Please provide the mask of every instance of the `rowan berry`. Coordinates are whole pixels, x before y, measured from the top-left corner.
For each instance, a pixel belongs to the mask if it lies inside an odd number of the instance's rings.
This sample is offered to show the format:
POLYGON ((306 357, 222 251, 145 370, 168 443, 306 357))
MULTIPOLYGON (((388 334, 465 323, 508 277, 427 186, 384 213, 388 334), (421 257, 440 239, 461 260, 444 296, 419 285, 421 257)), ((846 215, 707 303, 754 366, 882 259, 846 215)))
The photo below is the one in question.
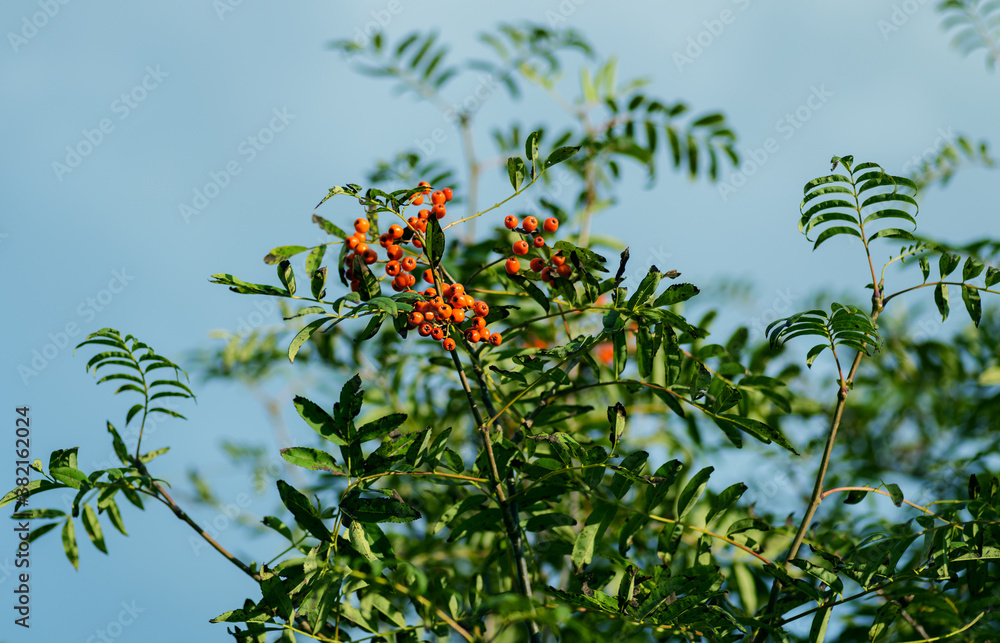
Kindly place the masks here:
POLYGON ((534 247, 539 248, 543 247, 545 245, 545 241, 543 237, 541 236, 535 236, 533 240, 533 243, 534 247))
POLYGON ((436 311, 440 319, 445 319, 445 320, 451 317, 453 309, 449 304, 443 302, 436 305, 436 311))
POLYGON ((456 345, 454 340, 450 338, 445 338, 442 343, 442 347, 447 351, 455 350, 456 345))
POLYGON ((524 219, 522 223, 522 227, 525 231, 529 233, 534 232, 538 225, 537 219, 533 216, 529 216, 524 219))
POLYGON ((460 324, 466 321, 466 311, 462 309, 453 308, 452 313, 452 320, 456 323, 460 324))
POLYGON ((351 236, 346 239, 347 248, 351 250, 355 250, 360 242, 356 237, 351 236))
POLYGON ((552 264, 557 267, 562 265, 566 262, 566 258, 560 254, 556 254, 552 256, 551 261, 552 264))
POLYGON ((507 215, 504 220, 504 224, 506 228, 513 230, 519 225, 519 221, 517 217, 513 215, 507 215))
POLYGON ((436 314, 432 308, 427 308, 424 314, 425 316, 425 321, 430 322, 435 322, 438 318, 436 314))
POLYGON ((368 220, 364 218, 357 218, 354 223, 354 227, 357 233, 361 233, 362 234, 367 233, 370 228, 370 224, 368 220))
POLYGON ((390 261, 386 264, 385 271, 388 276, 395 277, 400 273, 401 267, 398 261, 392 260, 394 261, 390 261))
POLYGON ((438 219, 442 219, 446 214, 446 207, 442 204, 432 206, 431 213, 438 219))
POLYGON ((359 242, 354 249, 357 254, 364 254, 368 249, 367 243, 359 242))
POLYGON ((517 274, 520 270, 521 266, 519 260, 515 257, 509 257, 505 264, 505 268, 508 274, 517 274))
POLYGON ((419 195, 414 196, 411 202, 413 205, 417 205, 418 206, 423 204, 424 200, 423 195, 417 194, 419 195))
POLYGON ((420 335, 425 337, 430 335, 432 331, 432 327, 430 323, 425 322, 420 326, 418 331, 420 335))
POLYGON ((512 247, 513 253, 517 255, 524 255, 528 253, 529 249, 529 244, 523 240, 519 240, 514 243, 512 247))
POLYGON ((480 341, 481 337, 480 332, 476 329, 471 329, 466 331, 465 335, 467 340, 471 343, 476 343, 480 341))
POLYGON ((422 233, 426 232, 427 226, 427 221, 418 219, 417 222, 417 230, 421 232, 422 233))
POLYGON ((557 267, 556 271, 560 276, 567 277, 572 273, 572 267, 568 264, 564 264, 557 267))
POLYGON ((453 192, 452 188, 443 188, 442 193, 444 194, 446 202, 452 200, 453 196, 453 192))
POLYGON ((452 294, 462 295, 465 293, 465 289, 463 283, 456 283, 452 285, 452 294))
POLYGON ((431 332, 431 337, 435 340, 439 341, 445 338, 445 332, 443 328, 439 327, 434 327, 431 332))
POLYGON ((410 228, 417 230, 418 228, 419 219, 416 217, 410 217, 407 219, 407 223, 410 228))
POLYGON ((416 278, 411 274, 405 276, 407 276, 407 287, 411 287, 415 285, 416 281, 416 278))
POLYGON ((387 255, 389 259, 397 261, 402 258, 403 254, 402 248, 399 245, 391 244, 386 247, 387 255))
POLYGON ((545 266, 545 261, 540 258, 535 258, 531 260, 529 265, 531 270, 535 272, 540 272, 545 266))
POLYGON ((393 224, 389 226, 388 233, 394 239, 398 239, 402 237, 404 232, 402 227, 397 224, 393 224))
POLYGON ((414 238, 412 239, 412 243, 416 249, 417 247, 418 249, 423 247, 423 245, 422 241, 418 238, 414 238))
POLYGON ((552 281, 551 271, 550 267, 546 266, 541 272, 540 276, 543 282, 547 283, 552 281))
POLYGON ((441 191, 434 191, 430 196, 431 203, 435 205, 443 205, 446 200, 444 193, 441 191))
POLYGON ((483 341, 488 341, 491 335, 491 331, 485 327, 481 327, 478 331, 480 335, 480 339, 483 341))
POLYGON ((416 267, 416 260, 413 256, 408 256, 403 258, 400 262, 401 266, 404 271, 409 272, 413 271, 416 267))
POLYGON ((418 217, 416 217, 420 220, 425 220, 425 221, 429 218, 431 210, 427 209, 423 209, 418 212, 418 217))
POLYGON ((430 186, 430 184, 426 181, 421 181, 417 184, 419 188, 420 187, 425 187, 429 188, 430 186))
POLYGON ((437 296, 437 290, 434 288, 428 288, 423 291, 424 296, 432 298, 437 296))
POLYGON ((415 326, 419 326, 421 324, 426 320, 422 312, 414 311, 409 314, 408 319, 409 323, 415 326))
POLYGON ((377 252, 370 248, 366 248, 362 253, 362 257, 365 263, 370 265, 374 263, 378 260, 378 256, 377 252))
POLYGON ((425 283, 434 284, 434 279, 433 272, 428 268, 423 272, 422 277, 425 283))
POLYGON ((554 217, 550 217, 545 220, 543 226, 543 230, 548 233, 555 233, 559 226, 559 221, 554 217))
POLYGON ((495 346, 499 346, 502 341, 502 337, 500 333, 495 332, 490 335, 488 340, 491 345, 495 346))
POLYGON ((357 292, 360 288, 360 281, 358 280, 353 280, 349 283, 351 283, 351 288, 352 292, 357 292))
POLYGON ((473 306, 473 311, 477 317, 486 317, 489 313, 489 306, 483 301, 476 301, 473 306))
POLYGON ((402 292, 406 288, 404 275, 398 275, 392 280, 391 285, 392 289, 397 292, 402 292))
POLYGON ((391 237, 388 233, 384 233, 379 236, 379 245, 383 247, 387 247, 391 242, 391 237))
POLYGON ((480 329, 485 328, 486 324, 484 317, 475 317, 472 321, 472 328, 480 329))
POLYGON ((471 295, 463 295, 464 299, 462 308, 468 308, 473 306, 475 301, 471 295))

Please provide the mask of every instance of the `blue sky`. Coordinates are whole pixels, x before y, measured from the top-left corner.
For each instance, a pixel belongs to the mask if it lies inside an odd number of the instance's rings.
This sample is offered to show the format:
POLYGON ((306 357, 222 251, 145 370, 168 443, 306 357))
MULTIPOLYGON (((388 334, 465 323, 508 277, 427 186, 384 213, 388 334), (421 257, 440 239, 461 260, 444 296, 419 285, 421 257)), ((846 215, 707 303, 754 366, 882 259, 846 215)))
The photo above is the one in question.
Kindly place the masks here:
MULTIPOLYGON (((106 458, 105 419, 120 422, 127 405, 95 383, 71 348, 88 333, 107 325, 134 334, 172 358, 205 342, 211 329, 235 330, 249 319, 278 324, 280 314, 208 283, 209 274, 228 271, 251 281, 272 282, 274 271, 259 260, 271 247, 315 239, 311 210, 331 185, 362 181, 367 167, 444 129, 448 133, 430 156, 459 165, 459 140, 437 109, 355 73, 325 43, 354 36, 379 17, 392 40, 414 29, 437 28, 457 59, 486 53, 474 36, 502 21, 530 20, 582 30, 601 55, 618 55, 621 77, 647 76, 651 95, 687 101, 696 111, 725 110, 747 156, 760 158, 759 168, 732 194, 664 172, 655 190, 645 190, 642 170, 629 166, 614 214, 597 218, 594 231, 622 237, 636 265, 678 269, 695 284, 738 278, 757 284, 753 293, 726 307, 727 324, 759 324, 779 302, 802 308, 813 288, 850 289, 867 279, 854 247, 835 240, 814 254, 796 229, 803 183, 826 172, 835 153, 878 162, 895 174, 946 136, 995 137, 1000 86, 977 54, 964 59, 950 48, 932 3, 767 3, 748 1, 602 3, 595 0, 487 3, 385 2, 262 4, 231 0, 148 3, 8 0, 0 8, 0 85, 3 203, 0 225, 0 267, 5 276, 0 388, 10 426, 15 405, 32 407, 32 457, 46 458, 54 448, 80 445, 80 467, 95 467, 106 458)), ((109 558, 81 542, 81 571, 72 572, 53 533, 31 549, 32 629, 14 628, 8 607, 0 615, 0 641, 87 641, 103 628, 121 641, 224 640, 224 629, 206 621, 256 593, 254 585, 220 557, 192 549, 187 528, 158 506, 143 513, 123 509, 130 538, 108 532, 109 558)), ((225 469, 217 444, 225 438, 276 446, 260 410, 241 389, 212 385, 199 388, 199 403, 184 408, 189 420, 164 422, 148 438, 149 448, 171 445, 172 453, 156 462, 158 474, 184 488, 183 474, 190 466, 219 477, 221 498, 234 503, 250 494, 245 511, 258 516, 273 509, 273 498, 252 495, 252 483, 225 469)), ((1000 233, 987 190, 994 178, 985 169, 960 172, 946 191, 933 187, 922 200, 921 232, 957 243, 1000 233)), ((514 103, 499 91, 476 114, 480 124, 555 122, 562 114, 545 96, 535 92, 514 103)), ((0 529, 0 604, 8 605, 16 581, 8 572, 16 541, 12 526, 0 529)), ((218 537, 248 559, 276 553, 274 541, 239 542, 235 528, 218 537)), ((0 456, 0 477, 13 487, 13 429, 0 456)), ((485 181, 482 203, 505 196, 506 177, 496 172, 485 181)), ((455 102, 468 95, 478 80, 471 76, 448 90, 455 102)), ((486 127, 475 141, 481 150, 491 149, 486 127)), ((309 440, 308 431, 291 421, 293 437, 309 440)), ((941 332, 964 325, 958 310, 941 332)), ((220 516, 205 511, 197 517, 209 524, 220 516)), ((341 206, 329 204, 326 215, 336 219, 341 206)))

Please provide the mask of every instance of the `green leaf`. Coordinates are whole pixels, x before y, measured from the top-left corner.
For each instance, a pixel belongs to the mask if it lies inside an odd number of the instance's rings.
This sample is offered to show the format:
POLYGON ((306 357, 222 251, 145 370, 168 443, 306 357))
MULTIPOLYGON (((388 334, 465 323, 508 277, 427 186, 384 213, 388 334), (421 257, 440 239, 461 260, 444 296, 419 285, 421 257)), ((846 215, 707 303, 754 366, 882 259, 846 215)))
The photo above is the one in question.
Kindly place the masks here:
POLYGON ((846 499, 844 499, 843 504, 847 504, 851 505, 860 503, 866 497, 868 492, 864 491, 856 490, 852 490, 848 492, 846 499))
POLYGON ((883 638, 888 631, 889 627, 898 615, 902 608, 897 602, 890 600, 882 605, 877 611, 874 621, 869 631, 869 638, 872 643, 876 643, 883 638))
POLYGON ((946 278, 951 273, 956 269, 961 260, 961 256, 957 254, 943 253, 939 260, 939 267, 940 275, 942 280, 946 278))
POLYGON ((300 525, 315 537, 322 541, 331 541, 331 534, 317 514, 316 510, 303 494, 280 478, 276 484, 283 504, 287 507, 300 525))
POLYGON ((653 303, 654 308, 659 308, 686 301, 699 294, 700 290, 692 284, 688 283, 672 284, 661 293, 653 303))
POLYGON ((925 283, 929 277, 930 271, 930 265, 929 260, 927 256, 921 256, 918 261, 923 277, 923 282, 925 283))
POLYGON ((358 552, 367 560, 373 562, 379 560, 372 550, 369 543, 361 522, 357 521, 352 521, 349 530, 349 538, 351 543, 358 552))
POLYGON ((990 288, 997 283, 1000 282, 1000 269, 995 268, 991 266, 987 268, 985 280, 985 287, 990 288))
POLYGON ((589 564, 592 560, 595 552, 598 533, 601 524, 589 524, 582 528, 575 539, 572 554, 572 561, 575 567, 582 568, 589 564))
POLYGON ((307 274, 311 276, 321 267, 327 245, 322 244, 313 248, 307 257, 305 265, 307 274))
POLYGON ((352 266, 353 275, 359 282, 359 286, 358 293, 362 301, 367 301, 382 294, 379 280, 371 271, 360 255, 354 255, 352 266))
POLYGON ((942 321, 947 319, 949 312, 949 305, 948 286, 940 283, 935 287, 934 296, 935 304, 942 315, 942 321))
POLYGON ((708 466, 701 470, 692 477, 678 497, 676 515, 678 521, 682 520, 696 504, 703 493, 708 480, 711 475, 714 471, 714 467, 708 466))
POLYGON ((338 433, 336 424, 333 418, 317 404, 301 396, 296 396, 293 401, 295 409, 306 423, 323 438, 341 447, 347 444, 338 433))
POLYGON ((407 418, 407 414, 403 413, 395 413, 383 417, 368 423, 359 428, 355 437, 355 442, 364 442, 372 440, 380 440, 386 435, 403 424, 407 418))
POLYGON ((49 473, 53 478, 75 489, 79 489, 83 486, 91 486, 88 478, 83 472, 75 468, 63 467, 58 467, 54 468, 50 468, 49 473))
POLYGON ((53 509, 32 509, 12 513, 11 519, 18 520, 45 519, 49 518, 62 517, 66 515, 64 511, 53 509))
POLYGON ((293 339, 288 348, 288 355, 290 362, 294 362, 295 357, 301 348, 322 325, 330 321, 331 317, 325 317, 312 321, 300 330, 293 339))
POLYGON ((86 531, 91 541, 97 549, 106 554, 108 553, 104 539, 103 532, 98 519, 97 513, 90 504, 83 504, 82 521, 86 531))
POLYGON ((896 507, 901 507, 903 503, 904 499, 903 493, 897 484, 890 483, 885 486, 889 492, 892 501, 896 507))
POLYGON ((381 326, 388 317, 386 313, 379 312, 371 315, 368 324, 354 340, 355 344, 370 339, 376 335, 381 326))
POLYGON ((432 268, 436 268, 440 263, 445 251, 445 236, 440 224, 436 216, 430 216, 427 222, 427 227, 425 235, 426 253, 429 258, 430 262, 432 268))
POLYGON ((78 547, 75 535, 75 529, 72 518, 68 518, 64 524, 62 532, 62 543, 67 557, 75 569, 79 570, 79 554, 78 547))
POLYGON ((624 406, 620 401, 613 406, 608 407, 607 413, 608 419, 611 425, 611 430, 609 435, 609 439, 613 447, 617 444, 624 432, 626 416, 626 411, 624 406))
POLYGON ((758 518, 748 518, 735 521, 731 524, 727 530, 727 537, 750 530, 766 531, 770 530, 770 526, 765 520, 758 518))
POLYGON ((969 256, 966 261, 963 268, 963 281, 968 281, 976 277, 984 271, 985 267, 982 261, 974 257, 969 256))
POLYGON ((646 511, 650 513, 655 511, 658 506, 665 496, 667 492, 676 480, 678 474, 683 467, 683 465, 679 460, 675 459, 661 465, 654 473, 652 477, 654 484, 652 487, 646 490, 646 511))
POLYGON ((383 494, 383 497, 363 497, 359 491, 353 491, 345 497, 340 506, 341 510, 355 520, 366 523, 397 522, 407 522, 421 518, 422 514, 408 504, 393 490, 371 490, 383 494))
POLYGON ((706 526, 711 523, 716 516, 721 516, 745 493, 748 488, 746 484, 741 482, 732 485, 721 492, 713 501, 705 519, 706 526))
POLYGON ((525 162, 519 157, 515 156, 508 159, 507 164, 509 178, 511 185, 515 192, 519 190, 527 173, 525 162))
POLYGON ((264 262, 271 265, 277 264, 288 259, 309 249, 304 246, 290 245, 273 248, 268 255, 264 256, 264 262))
POLYGON ((979 292, 977 288, 967 285, 962 285, 962 295, 965 306, 975 326, 978 327, 981 319, 982 309, 981 300, 979 292))
POLYGON ((340 475, 344 475, 338 466, 334 457, 330 454, 322 450, 306 447, 292 447, 280 449, 281 456, 287 461, 295 465, 312 470, 325 470, 340 475))
POLYGON ((548 157, 545 162, 544 167, 547 168, 566 160, 576 154, 580 148, 579 146, 565 146, 554 150, 548 157))
POLYGON ((286 260, 279 262, 277 272, 279 279, 284 287, 288 290, 288 295, 294 295, 296 288, 294 273, 291 267, 290 261, 286 260))
MULTIPOLYGON (((540 137, 540 132, 536 131, 528 135, 525 144, 525 150, 526 160, 534 166, 538 155, 538 144, 540 137)), ((532 177, 534 174, 532 171, 532 177)))
POLYGON ((548 298, 543 291, 536 286, 533 282, 518 275, 508 275, 508 278, 516 284, 523 290, 548 313, 550 309, 550 303, 548 298))
POLYGON ((312 221, 317 224, 326 232, 341 239, 347 240, 348 234, 345 232, 337 226, 331 223, 319 215, 313 214, 312 217, 312 221))

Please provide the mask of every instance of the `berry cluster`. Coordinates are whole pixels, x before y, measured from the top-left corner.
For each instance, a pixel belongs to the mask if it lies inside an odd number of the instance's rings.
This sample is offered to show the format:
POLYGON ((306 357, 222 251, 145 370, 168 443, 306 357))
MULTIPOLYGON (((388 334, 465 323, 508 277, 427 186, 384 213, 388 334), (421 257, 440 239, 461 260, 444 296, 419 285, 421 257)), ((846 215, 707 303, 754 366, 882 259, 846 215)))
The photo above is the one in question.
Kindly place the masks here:
MULTIPOLYGON (((487 342, 497 347, 503 339, 500 333, 491 332, 486 326, 485 318, 489 312, 489 305, 466 294, 463 283, 447 284, 440 274, 435 275, 422 251, 423 239, 431 216, 439 220, 446 216, 446 203, 452 200, 453 192, 451 188, 433 191, 429 183, 422 181, 417 186, 425 189, 413 197, 410 203, 417 206, 424 205, 426 195, 432 207, 419 210, 417 216, 406 218, 406 227, 396 224, 390 225, 387 231, 378 237, 378 244, 386 250, 385 275, 392 280, 391 287, 397 292, 412 292, 417 280, 413 273, 423 267, 422 278, 430 287, 420 293, 426 298, 413 303, 414 310, 408 315, 407 326, 409 330, 417 329, 419 334, 441 342, 445 350, 454 350, 457 344, 450 336, 453 331, 461 332, 470 343, 487 342), (405 250, 407 244, 412 245, 416 252, 405 250), (441 295, 434 286, 436 282, 441 285, 441 295)), ((371 225, 367 218, 358 218, 354 223, 355 233, 344 240, 349 251, 345 257, 345 275, 350 281, 352 291, 361 290, 360 276, 353 269, 358 258, 368 265, 380 262, 378 252, 369 246, 371 225)))
POLYGON ((507 215, 504 220, 505 227, 520 234, 522 238, 512 244, 513 255, 506 260, 505 267, 507 273, 513 275, 521 271, 521 263, 518 257, 523 257, 527 255, 534 249, 537 255, 529 260, 529 266, 532 271, 539 273, 542 280, 546 282, 550 282, 559 277, 569 277, 572 273, 572 266, 566 263, 566 259, 559 251, 553 252, 547 259, 541 250, 547 245, 542 232, 555 233, 559 226, 559 221, 554 217, 547 218, 542 225, 541 231, 537 220, 534 216, 527 216, 521 222, 515 215, 507 215), (530 244, 525 237, 532 236, 530 244))
POLYGON ((499 347, 503 339, 500 333, 490 331, 486 326, 486 317, 489 313, 489 307, 484 301, 476 300, 465 292, 464 285, 460 283, 443 285, 440 297, 434 287, 422 291, 427 300, 414 302, 414 311, 408 316, 408 328, 412 329, 416 328, 421 336, 429 336, 435 340, 441 341, 445 350, 454 350, 455 342, 449 336, 454 329, 464 333, 466 340, 473 344, 483 341, 499 347), (459 326, 466 323, 464 329, 459 326))

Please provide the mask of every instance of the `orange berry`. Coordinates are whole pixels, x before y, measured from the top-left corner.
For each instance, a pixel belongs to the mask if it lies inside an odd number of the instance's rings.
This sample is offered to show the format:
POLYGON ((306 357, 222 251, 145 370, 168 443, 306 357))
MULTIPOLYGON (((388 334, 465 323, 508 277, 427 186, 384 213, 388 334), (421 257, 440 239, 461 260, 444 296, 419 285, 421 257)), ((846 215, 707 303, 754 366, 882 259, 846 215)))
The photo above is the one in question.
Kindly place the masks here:
POLYGON ((452 290, 453 294, 461 295, 465 293, 464 285, 461 283, 456 283, 452 285, 452 290))
POLYGON ((401 266, 404 271, 410 272, 416 268, 416 259, 411 256, 407 256, 402 259, 400 263, 401 266))
POLYGON ((364 218, 357 218, 354 223, 354 227, 357 233, 365 234, 370 228, 370 224, 368 220, 364 218))
POLYGON ((463 309, 464 300, 462 295, 452 294, 448 301, 451 306, 455 309, 463 309))
POLYGON ((426 232, 427 226, 427 221, 418 219, 417 222, 417 230, 421 232, 422 233, 426 232))
POLYGON ((426 322, 432 322, 438 319, 437 315, 432 308, 427 308, 424 314, 426 322))
POLYGON ((423 204, 424 200, 423 195, 418 194, 412 199, 411 203, 418 206, 423 204))
POLYGON ((411 287, 415 285, 416 281, 416 278, 411 274, 405 276, 407 276, 407 287, 411 287))
POLYGON ((567 277, 572 273, 572 267, 568 264, 564 264, 557 267, 556 271, 560 276, 567 277))
POLYGON ((388 230, 388 234, 394 239, 398 239, 402 237, 404 232, 402 227, 397 224, 392 224, 388 230))
POLYGON ((429 209, 423 209, 418 212, 418 219, 426 221, 429 217, 431 212, 429 209))
POLYGON ((471 295, 463 295, 464 299, 463 304, 463 308, 467 308, 472 307, 475 301, 471 295))
POLYGON ((437 204, 432 207, 431 212, 438 219, 442 219, 446 214, 446 207, 442 204, 437 204))
POLYGON ((419 219, 416 217, 410 217, 407 219, 407 223, 409 227, 415 230, 419 228, 418 227, 419 219))
POLYGON ((378 260, 378 254, 374 250, 370 248, 366 248, 362 253, 362 257, 365 263, 370 265, 374 263, 378 260))
POLYGON ((489 306, 483 301, 476 301, 473 306, 473 311, 477 317, 484 317, 488 315, 489 311, 489 306))
POLYGON ((441 341, 445 336, 445 332, 443 328, 439 327, 434 327, 431 332, 431 337, 436 340, 441 341))
POLYGON ((431 324, 424 322, 426 323, 421 324, 418 331, 420 335, 425 337, 430 335, 432 331, 432 327, 431 324))
POLYGON ((506 228, 513 230, 519 225, 519 221, 517 217, 513 215, 507 215, 504 220, 504 224, 506 228))
POLYGON ((555 233, 559 226, 559 221, 555 217, 551 217, 546 219, 543 225, 543 230, 548 233, 555 233))
POLYGON ((444 188, 442 191, 445 197, 445 202, 452 200, 453 196, 453 192, 451 188, 444 188))
POLYGON ((488 340, 491 345, 495 346, 499 346, 502 341, 502 337, 500 333, 495 333, 495 332, 490 335, 488 340))
POLYGON ((443 205, 446 200, 444 193, 441 191, 434 191, 430 196, 431 203, 435 205, 443 205))
POLYGON ((454 340, 450 338, 445 338, 442 343, 442 347, 447 351, 451 351, 455 349, 456 345, 454 340))
POLYGON ((520 240, 515 242, 512 246, 512 250, 514 254, 522 256, 528 253, 529 249, 529 245, 525 240, 520 240))
POLYGON ((418 238, 413 238, 412 240, 412 244, 417 248, 421 248, 424 246, 423 245, 422 241, 418 238))
POLYGON ((480 329, 485 328, 486 324, 484 317, 475 317, 472 322, 472 328, 480 329))
POLYGON ((434 288, 427 288, 423 293, 426 297, 430 297, 432 298, 437 296, 437 290, 434 288))
POLYGON ((425 321, 425 316, 420 312, 414 311, 409 314, 408 319, 409 323, 413 324, 414 326, 418 326, 425 321))
POLYGON ((545 241, 543 237, 541 236, 535 236, 533 240, 533 243, 534 247, 539 248, 543 247, 545 245, 545 241))
POLYGON ((436 305, 436 312, 440 318, 446 320, 451 317, 453 312, 453 308, 449 305, 443 302, 436 305))
POLYGON ((434 278, 432 270, 428 268, 423 272, 422 277, 425 283, 434 284, 434 278))
POLYGON ((520 270, 521 266, 519 260, 515 257, 511 257, 507 259, 505 264, 505 268, 508 274, 517 274, 520 270))
POLYGON ((360 242, 354 247, 355 253, 363 255, 368 249, 367 243, 360 242))
POLYGON ((351 288, 352 292, 357 292, 360 288, 360 282, 357 280, 352 280, 351 283, 351 288))
POLYGON ((556 254, 552 256, 551 261, 552 264, 557 267, 562 265, 566 262, 566 258, 560 254, 556 254))
POLYGON ((534 232, 538 225, 537 219, 532 216, 528 216, 523 220, 522 224, 522 228, 529 233, 534 232))
POLYGON ((392 286, 397 292, 404 290, 407 286, 406 275, 400 274, 393 279, 392 286))
POLYGON ((550 267, 546 266, 541 272, 541 277, 542 281, 547 282, 551 282, 553 277, 552 276, 550 267))
POLYGON ((360 242, 355 236, 351 236, 346 239, 346 243, 347 247, 351 250, 355 250, 360 242))
POLYGON ((394 261, 390 261, 386 264, 385 271, 388 276, 395 277, 400 273, 401 267, 398 261, 392 260, 394 261))
POLYGON ((462 309, 453 308, 452 313, 452 320, 456 323, 460 324, 466 321, 466 311, 462 309))
POLYGON ((479 328, 480 339, 483 341, 487 341, 491 335, 491 331, 485 327, 479 328))
POLYGON ((467 340, 471 343, 475 343, 480 342, 481 336, 478 330, 474 329, 471 329, 466 331, 465 335, 467 340))
POLYGON ((530 261, 530 269, 535 272, 540 272, 545 266, 545 261, 540 258, 535 258, 530 261))
POLYGON ((383 233, 383 234, 379 236, 379 245, 383 247, 387 247, 391 242, 391 237, 387 233, 383 233))
POLYGON ((386 247, 387 255, 389 259, 397 261, 402 258, 403 254, 402 248, 399 245, 391 244, 386 247))

